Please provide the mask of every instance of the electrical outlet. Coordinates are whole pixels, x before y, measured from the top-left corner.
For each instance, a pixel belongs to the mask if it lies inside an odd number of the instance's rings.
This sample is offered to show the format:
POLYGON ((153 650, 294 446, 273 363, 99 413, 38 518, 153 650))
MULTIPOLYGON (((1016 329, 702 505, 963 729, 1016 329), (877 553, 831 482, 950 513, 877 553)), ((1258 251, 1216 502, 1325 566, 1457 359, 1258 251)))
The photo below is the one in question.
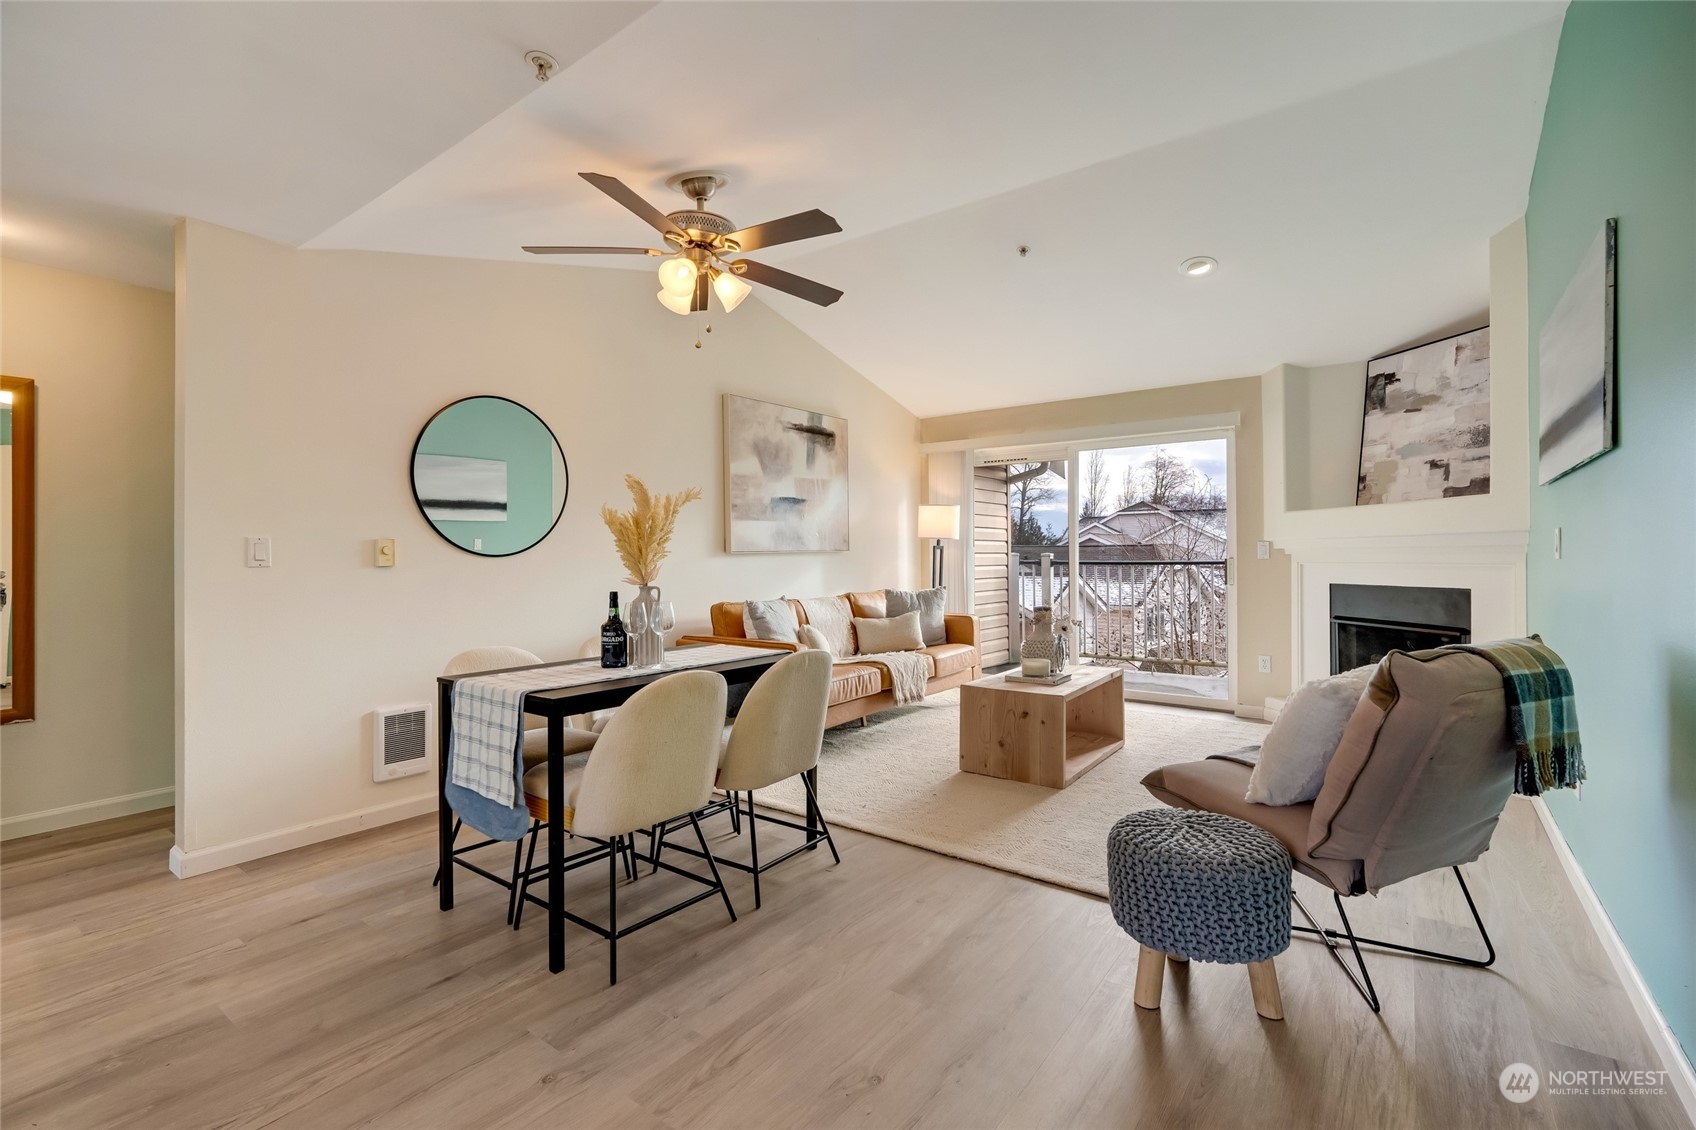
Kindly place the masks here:
POLYGON ((1262 540, 1256 542, 1256 558, 1262 560, 1268 560, 1270 556, 1270 551, 1271 547, 1269 541, 1262 540))
POLYGON ((473 541, 473 549, 476 551, 481 551, 483 546, 481 538, 475 538, 473 541))
POLYGON ((1271 673, 1272 669, 1272 657, 1269 655, 1259 655, 1257 665, 1259 673, 1271 673))

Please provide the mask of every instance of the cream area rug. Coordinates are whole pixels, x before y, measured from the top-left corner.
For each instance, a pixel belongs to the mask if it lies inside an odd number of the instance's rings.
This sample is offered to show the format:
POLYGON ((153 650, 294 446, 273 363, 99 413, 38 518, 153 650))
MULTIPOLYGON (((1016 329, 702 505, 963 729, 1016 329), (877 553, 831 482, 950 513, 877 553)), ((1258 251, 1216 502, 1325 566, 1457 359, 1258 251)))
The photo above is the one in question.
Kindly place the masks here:
MULTIPOLYGON (((959 771, 958 762, 959 691, 950 690, 918 704, 874 714, 864 729, 853 723, 826 732, 819 770, 821 808, 831 823, 1106 898, 1106 837, 1115 820, 1134 810, 1162 807, 1139 781, 1154 768, 1262 742, 1269 726, 1220 712, 1126 702, 1126 745, 1062 791, 959 771)), ((792 813, 803 812, 804 792, 794 778, 756 793, 758 803, 792 813)))

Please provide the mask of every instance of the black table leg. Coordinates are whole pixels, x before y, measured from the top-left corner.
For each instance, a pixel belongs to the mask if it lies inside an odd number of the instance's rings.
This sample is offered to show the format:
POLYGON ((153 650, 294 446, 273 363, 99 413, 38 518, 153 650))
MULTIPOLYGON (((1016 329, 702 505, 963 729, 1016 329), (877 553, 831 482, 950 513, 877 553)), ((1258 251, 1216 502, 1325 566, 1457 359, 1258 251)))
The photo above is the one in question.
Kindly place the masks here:
POLYGON ((438 695, 438 807, 439 905, 441 911, 452 910, 454 903, 453 885, 454 871, 452 848, 453 842, 453 814, 445 794, 448 772, 452 723, 452 684, 440 683, 438 695))
POLYGON ((817 765, 805 772, 804 776, 811 787, 808 794, 805 812, 805 820, 807 828, 808 851, 816 850, 817 844, 814 840, 818 833, 819 815, 815 799, 818 789, 817 765))
POLYGON ((564 852, 564 830, 562 824, 562 814, 565 799, 563 753, 564 718, 556 714, 548 718, 548 890, 549 968, 552 973, 562 972, 565 965, 563 856, 564 852))

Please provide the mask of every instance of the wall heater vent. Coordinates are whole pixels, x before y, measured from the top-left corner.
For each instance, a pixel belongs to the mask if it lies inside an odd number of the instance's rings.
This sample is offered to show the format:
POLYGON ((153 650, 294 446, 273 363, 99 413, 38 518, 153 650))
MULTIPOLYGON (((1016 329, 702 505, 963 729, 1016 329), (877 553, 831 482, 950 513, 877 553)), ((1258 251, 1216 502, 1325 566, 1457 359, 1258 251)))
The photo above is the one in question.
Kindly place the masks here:
POLYGON ((373 779, 378 782, 425 772, 429 764, 429 708, 427 703, 377 709, 373 716, 373 779))

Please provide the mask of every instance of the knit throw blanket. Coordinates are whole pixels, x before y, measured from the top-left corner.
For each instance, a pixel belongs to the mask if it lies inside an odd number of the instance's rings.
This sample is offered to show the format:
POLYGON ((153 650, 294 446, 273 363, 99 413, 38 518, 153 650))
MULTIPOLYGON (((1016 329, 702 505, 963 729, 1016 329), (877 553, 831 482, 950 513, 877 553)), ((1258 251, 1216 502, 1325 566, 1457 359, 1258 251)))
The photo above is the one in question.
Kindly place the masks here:
POLYGON ((879 653, 853 656, 849 661, 856 663, 873 663, 883 666, 890 674, 891 688, 897 705, 908 705, 922 701, 925 696, 925 686, 929 677, 929 657, 915 651, 879 653))
POLYGON ((1575 787, 1586 778, 1578 729, 1573 682, 1564 661, 1535 634, 1528 638, 1475 645, 1451 645, 1450 649, 1476 654, 1493 664, 1501 673, 1511 729, 1518 757, 1515 778, 1515 793, 1533 797, 1549 789, 1575 787))

